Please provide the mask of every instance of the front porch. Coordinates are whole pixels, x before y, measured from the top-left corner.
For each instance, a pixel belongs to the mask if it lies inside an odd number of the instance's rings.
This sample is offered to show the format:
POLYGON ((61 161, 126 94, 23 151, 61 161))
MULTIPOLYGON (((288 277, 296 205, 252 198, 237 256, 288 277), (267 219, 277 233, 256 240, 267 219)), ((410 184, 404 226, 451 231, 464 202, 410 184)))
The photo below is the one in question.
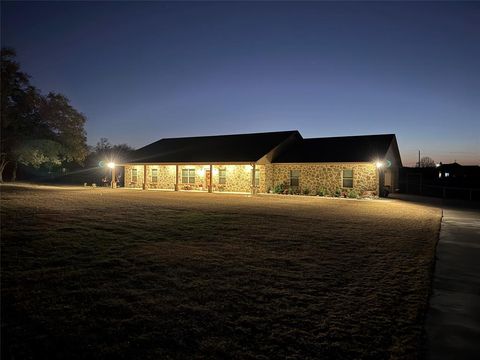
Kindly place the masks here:
POLYGON ((254 193, 265 192, 265 166, 252 163, 243 163, 239 164, 134 164, 124 165, 125 169, 124 174, 124 186, 127 188, 134 188, 146 190, 152 189, 182 191, 219 192, 254 193))

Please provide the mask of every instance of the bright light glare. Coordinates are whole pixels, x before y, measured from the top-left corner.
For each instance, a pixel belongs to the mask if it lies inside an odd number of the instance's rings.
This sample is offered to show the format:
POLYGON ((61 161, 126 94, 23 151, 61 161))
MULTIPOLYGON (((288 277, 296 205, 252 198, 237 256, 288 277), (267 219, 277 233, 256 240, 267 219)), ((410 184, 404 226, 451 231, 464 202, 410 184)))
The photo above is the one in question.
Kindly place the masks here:
POLYGON ((439 167, 440 167, 440 164, 438 163, 434 166, 439 167))
POLYGON ((376 162, 376 167, 379 168, 383 167, 383 163, 379 161, 376 162))
POLYGON ((114 162, 110 162, 106 165, 110 168, 113 169, 115 167, 115 163, 114 162))

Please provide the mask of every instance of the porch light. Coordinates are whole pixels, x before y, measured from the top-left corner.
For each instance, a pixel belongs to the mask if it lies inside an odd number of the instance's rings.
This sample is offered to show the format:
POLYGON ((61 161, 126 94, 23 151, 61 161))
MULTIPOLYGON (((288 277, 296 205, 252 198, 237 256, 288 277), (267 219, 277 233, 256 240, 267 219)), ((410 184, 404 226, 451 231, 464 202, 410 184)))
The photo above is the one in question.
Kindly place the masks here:
POLYGON ((114 162, 110 162, 106 165, 111 169, 115 168, 115 163, 114 162))
POLYGON ((384 166, 383 162, 379 161, 376 162, 376 167, 379 169, 384 166))

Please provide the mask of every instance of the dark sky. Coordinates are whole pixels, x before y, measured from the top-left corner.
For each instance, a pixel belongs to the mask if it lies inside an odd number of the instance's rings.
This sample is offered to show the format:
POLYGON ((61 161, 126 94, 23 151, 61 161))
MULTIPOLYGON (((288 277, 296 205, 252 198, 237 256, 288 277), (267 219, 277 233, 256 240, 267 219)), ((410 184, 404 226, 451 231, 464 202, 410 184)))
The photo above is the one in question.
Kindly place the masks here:
POLYGON ((187 136, 298 129, 306 137, 385 133, 397 133, 404 164, 415 164, 418 149, 437 161, 476 164, 480 163, 480 3, 410 2, 404 3, 294 2, 192 2, 63 2, 2 2, 2 46, 14 46, 24 70, 32 76, 32 83, 45 92, 53 90, 68 95, 75 107, 87 115, 88 142, 93 145, 101 137, 108 137, 112 143, 127 143, 137 148, 163 137, 187 136))

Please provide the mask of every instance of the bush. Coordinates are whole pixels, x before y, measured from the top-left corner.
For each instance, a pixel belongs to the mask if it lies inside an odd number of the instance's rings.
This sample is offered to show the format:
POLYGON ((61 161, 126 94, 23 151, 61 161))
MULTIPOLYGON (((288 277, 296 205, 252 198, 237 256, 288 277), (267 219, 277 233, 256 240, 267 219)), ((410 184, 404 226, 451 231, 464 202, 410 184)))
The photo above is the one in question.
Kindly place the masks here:
POLYGON ((278 184, 274 186, 273 191, 274 193, 279 194, 283 194, 285 190, 285 185, 283 184, 278 184))
POLYGON ((287 193, 291 195, 300 195, 301 193, 300 188, 298 187, 289 187, 287 193))
POLYGON ((320 196, 327 196, 328 194, 328 193, 327 189, 323 188, 321 188, 317 190, 317 195, 320 196))
POLYGON ((304 195, 308 195, 310 194, 310 190, 309 188, 306 188, 302 189, 302 194, 304 195))
POLYGON ((359 196, 358 192, 353 189, 351 189, 348 193, 348 195, 347 193, 348 198, 358 198, 359 196))
POLYGON ((340 197, 342 196, 342 192, 341 189, 336 189, 334 193, 335 198, 336 197, 340 197))

